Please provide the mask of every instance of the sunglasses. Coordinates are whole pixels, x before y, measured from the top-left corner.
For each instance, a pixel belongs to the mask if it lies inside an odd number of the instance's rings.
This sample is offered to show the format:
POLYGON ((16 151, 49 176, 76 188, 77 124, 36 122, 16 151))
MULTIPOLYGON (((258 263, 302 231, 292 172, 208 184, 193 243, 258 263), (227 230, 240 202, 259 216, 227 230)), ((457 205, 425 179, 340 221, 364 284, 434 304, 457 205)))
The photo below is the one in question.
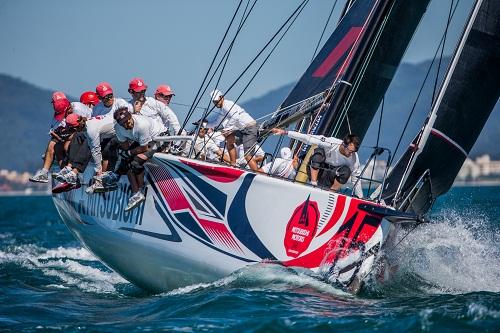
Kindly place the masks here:
POLYGON ((350 153, 354 153, 357 152, 357 149, 353 150, 352 151, 349 147, 349 145, 343 144, 344 149, 350 152, 350 153))
POLYGON ((108 100, 112 98, 113 98, 113 94, 109 94, 102 97, 98 97, 103 100, 108 100))
POLYGON ((158 95, 158 97, 165 99, 172 98, 173 95, 165 95, 160 93, 156 95, 158 95))

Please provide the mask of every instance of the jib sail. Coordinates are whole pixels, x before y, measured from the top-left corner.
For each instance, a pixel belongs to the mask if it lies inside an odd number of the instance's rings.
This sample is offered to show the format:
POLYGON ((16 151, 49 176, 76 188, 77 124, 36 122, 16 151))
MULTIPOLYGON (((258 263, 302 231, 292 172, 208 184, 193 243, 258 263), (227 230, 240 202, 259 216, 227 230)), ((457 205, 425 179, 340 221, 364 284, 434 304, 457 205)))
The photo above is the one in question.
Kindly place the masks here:
POLYGON ((499 97, 500 83, 498 76, 500 72, 500 3, 496 0, 477 0, 449 67, 437 98, 423 128, 390 174, 383 189, 383 196, 387 203, 392 203, 395 207, 422 214, 428 210, 436 197, 448 191, 468 154, 480 133, 499 97))

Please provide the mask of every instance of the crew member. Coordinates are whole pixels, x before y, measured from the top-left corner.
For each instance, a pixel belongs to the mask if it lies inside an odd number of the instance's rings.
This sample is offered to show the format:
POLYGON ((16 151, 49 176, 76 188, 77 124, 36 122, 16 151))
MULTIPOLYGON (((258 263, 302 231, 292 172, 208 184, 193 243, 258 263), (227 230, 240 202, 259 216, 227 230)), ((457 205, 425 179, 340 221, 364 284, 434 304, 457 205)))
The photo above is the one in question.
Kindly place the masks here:
POLYGON ((133 107, 133 113, 138 113, 151 118, 160 122, 168 129, 171 129, 175 136, 179 133, 181 127, 177 117, 167 104, 154 98, 145 96, 147 88, 147 86, 141 78, 133 78, 129 83, 129 87, 128 91, 132 97, 130 103, 133 107))
POLYGON ((153 156, 156 146, 153 139, 165 131, 165 127, 160 123, 149 117, 144 116, 140 114, 131 114, 127 108, 118 108, 114 114, 116 136, 120 144, 121 149, 120 154, 122 160, 118 170, 123 172, 124 166, 128 167, 127 174, 132 190, 132 195, 129 199, 128 204, 124 211, 131 210, 139 205, 145 198, 142 190, 144 186, 144 163, 153 156))
POLYGON ((91 158, 90 150, 86 141, 86 136, 84 132, 87 119, 74 113, 67 116, 65 120, 67 129, 73 133, 69 142, 65 161, 64 162, 65 166, 57 173, 53 174, 54 178, 63 183, 53 189, 53 192, 60 192, 69 190, 80 187, 80 184, 78 174, 84 172, 91 158))
POLYGON ((289 179, 294 179, 298 168, 298 157, 296 156, 292 158, 292 153, 289 147, 283 147, 280 151, 280 157, 276 158, 275 160, 264 165, 259 171, 270 175, 274 175, 289 179))
POLYGON ((158 86, 153 97, 157 100, 163 103, 167 106, 169 107, 169 105, 173 96, 176 96, 169 85, 163 85, 163 84, 158 86))
POLYGON ((252 157, 257 139, 257 126, 255 120, 242 108, 232 101, 226 99, 220 90, 213 90, 210 95, 212 101, 221 111, 216 113, 208 119, 208 127, 212 127, 216 130, 225 122, 222 132, 226 139, 226 145, 230 158, 231 165, 235 166, 236 162, 237 154, 235 146, 235 136, 241 137, 242 142, 244 149, 245 158, 250 168, 255 171, 258 169, 257 164, 252 157))
MULTIPOLYGON (((42 169, 38 170, 29 180, 35 182, 48 183, 48 174, 54 159, 56 149, 61 150, 63 149, 64 139, 57 134, 61 134, 60 126, 62 128, 66 125, 64 120, 67 115, 72 113, 73 109, 72 105, 63 92, 57 91, 53 93, 51 102, 54 110, 54 115, 50 125, 49 136, 49 140, 44 157, 44 161, 42 169)), ((82 111, 79 108, 78 111, 82 111)))
POLYGON ((363 194, 361 185, 361 181, 357 179, 360 175, 360 168, 359 157, 357 153, 360 145, 360 139, 355 135, 350 134, 345 136, 342 140, 332 137, 326 137, 319 135, 304 134, 293 131, 288 131, 273 127, 272 132, 278 135, 286 135, 290 138, 300 141, 308 145, 318 145, 311 157, 310 164, 311 184, 327 187, 335 191, 340 190, 341 186, 347 182, 350 176, 352 182, 356 185, 354 189, 356 196, 362 198, 363 194))
MULTIPOLYGON (((90 114, 89 112, 85 117, 88 121, 93 115, 93 111, 94 107, 100 103, 100 101, 96 93, 92 91, 87 91, 83 93, 82 93, 80 97, 80 102, 83 106, 87 107, 87 111, 90 110, 90 114)), ((73 108, 75 109, 77 108, 76 103, 75 101, 74 103, 73 108)), ((83 116, 84 115, 75 111, 75 113, 79 114, 83 116)))
MULTIPOLYGON (((195 143, 194 150, 195 158, 199 158, 199 159, 213 162, 218 161, 230 162, 229 156, 223 152, 223 151, 210 136, 208 133, 207 122, 206 120, 203 120, 195 143)), ((198 121, 192 124, 194 125, 198 125, 198 121)))
POLYGON ((96 92, 102 103, 98 104, 94 109, 94 117, 86 123, 86 130, 87 140, 92 156, 96 176, 101 176, 104 171, 113 169, 117 158, 116 154, 117 142, 113 139, 115 135, 114 128, 113 114, 119 107, 125 107, 130 110, 133 108, 124 99, 114 97, 113 90, 109 83, 101 82, 96 87, 96 92))

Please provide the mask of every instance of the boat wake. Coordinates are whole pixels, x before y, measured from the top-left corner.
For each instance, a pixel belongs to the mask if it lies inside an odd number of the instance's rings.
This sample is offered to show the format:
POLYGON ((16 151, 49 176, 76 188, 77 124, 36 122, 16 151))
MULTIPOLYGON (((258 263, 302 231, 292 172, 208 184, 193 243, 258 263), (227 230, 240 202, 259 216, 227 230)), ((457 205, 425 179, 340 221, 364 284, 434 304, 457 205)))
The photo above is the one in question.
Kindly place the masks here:
POLYGON ((197 284, 181 288, 165 293, 165 295, 175 295, 184 294, 215 289, 244 289, 250 291, 271 291, 275 292, 290 291, 297 291, 306 289, 315 292, 319 292, 336 296, 352 297, 352 295, 325 281, 318 275, 307 269, 294 269, 275 264, 267 263, 261 263, 247 266, 233 273, 228 276, 211 283, 197 284))
POLYGON ((87 292, 102 293, 116 293, 118 284, 129 283, 115 273, 105 267, 89 252, 86 249, 78 247, 61 247, 50 249, 43 248, 32 244, 20 245, 10 246, 6 249, 0 251, 0 265, 5 266, 10 264, 35 272, 34 275, 39 275, 44 282, 42 286, 38 284, 37 287, 41 287, 62 289, 77 287, 79 289, 87 292))
MULTIPOLYGON (((500 292, 500 267, 497 262, 500 255, 500 231, 493 221, 475 211, 466 212, 447 209, 434 216, 431 223, 419 226, 412 232, 388 255, 391 262, 395 263, 395 275, 383 284, 372 281, 369 285, 369 290, 385 293, 400 292, 404 290, 405 292, 445 294, 458 294, 483 291, 500 292)), ((400 238, 407 232, 399 233, 400 238)))

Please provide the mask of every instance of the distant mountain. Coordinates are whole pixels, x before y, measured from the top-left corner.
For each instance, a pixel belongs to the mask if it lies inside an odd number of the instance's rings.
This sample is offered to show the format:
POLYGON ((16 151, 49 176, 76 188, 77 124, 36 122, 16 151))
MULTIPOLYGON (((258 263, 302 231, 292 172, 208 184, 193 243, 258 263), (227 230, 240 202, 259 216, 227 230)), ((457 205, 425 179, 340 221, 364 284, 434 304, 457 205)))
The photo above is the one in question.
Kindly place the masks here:
POLYGON ((49 125, 53 112, 51 101, 52 91, 42 89, 19 79, 9 76, 0 74, 0 131, 2 138, 2 157, 0 160, 0 169, 6 169, 32 172, 41 167, 41 156, 44 152, 48 141, 48 135, 49 125))
MULTIPOLYGON (((14 77, 0 74, 0 133, 2 133, 3 155, 0 161, 0 169, 7 169, 20 171, 34 171, 41 166, 41 156, 44 152, 48 139, 48 132, 50 120, 53 114, 50 102, 52 91, 40 88, 14 77)), ((380 145, 394 149, 397 141, 413 104, 422 80, 429 65, 429 61, 418 64, 403 64, 398 72, 386 96, 380 145)), ((497 104, 471 153, 472 157, 487 153, 495 159, 500 159, 500 146, 496 143, 500 135, 500 105, 497 104)), ((260 97, 246 101, 241 105, 256 118, 267 115, 275 110, 291 90, 294 84, 292 83, 272 91, 260 97)), ((428 111, 432 94, 433 80, 429 80, 423 91, 421 99, 417 105, 401 147, 399 151, 402 151, 421 126, 423 120, 428 111)), ((366 137, 364 144, 372 146, 375 141, 378 121, 374 121, 366 137)), ((441 68, 446 68, 445 62, 441 68)))

